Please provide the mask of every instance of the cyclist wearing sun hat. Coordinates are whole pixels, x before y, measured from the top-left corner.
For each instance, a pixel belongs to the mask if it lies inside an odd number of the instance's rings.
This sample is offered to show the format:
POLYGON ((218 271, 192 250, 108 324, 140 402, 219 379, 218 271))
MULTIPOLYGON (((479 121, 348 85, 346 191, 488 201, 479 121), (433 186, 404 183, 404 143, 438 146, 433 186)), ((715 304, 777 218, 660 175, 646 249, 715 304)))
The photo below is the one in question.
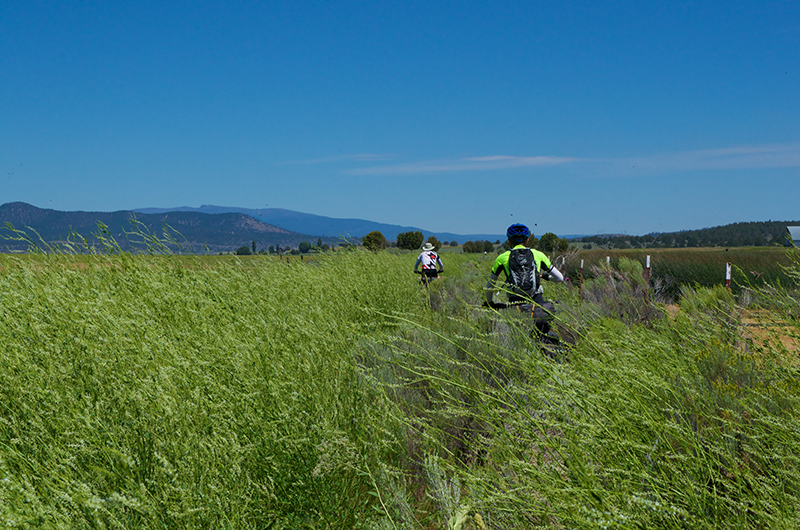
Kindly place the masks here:
POLYGON ((435 251, 435 247, 429 242, 423 244, 422 251, 415 262, 414 269, 415 274, 421 264, 421 272, 430 279, 436 278, 443 270, 443 265, 438 255, 435 251))
POLYGON ((552 266, 547 256, 538 250, 527 248, 525 244, 531 235, 529 228, 522 224, 513 224, 507 228, 507 236, 512 248, 500 254, 494 262, 489 280, 486 287, 486 300, 491 306, 494 290, 498 288, 497 280, 502 271, 506 277, 506 284, 504 288, 508 294, 508 298, 510 303, 521 302, 534 303, 541 306, 545 303, 539 277, 553 281, 560 282, 565 279, 558 269, 552 266))

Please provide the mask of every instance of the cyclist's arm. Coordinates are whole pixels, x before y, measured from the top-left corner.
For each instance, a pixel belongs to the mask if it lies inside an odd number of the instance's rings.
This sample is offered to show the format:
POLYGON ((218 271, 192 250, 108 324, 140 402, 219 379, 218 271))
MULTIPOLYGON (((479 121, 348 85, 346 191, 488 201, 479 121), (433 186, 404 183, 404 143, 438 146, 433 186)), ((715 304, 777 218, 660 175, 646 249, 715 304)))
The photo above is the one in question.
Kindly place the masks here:
POLYGON ((564 278, 560 271, 554 266, 550 266, 549 269, 544 269, 543 274, 547 276, 543 279, 556 282, 563 282, 564 278))
POLYGON ((488 303, 492 305, 494 291, 497 287, 496 285, 496 281, 498 278, 498 274, 492 273, 491 272, 489 280, 487 283, 485 291, 485 296, 488 303))
POLYGON ((418 267, 420 264, 422 260, 422 254, 420 254, 415 263, 414 268, 414 272, 417 272, 418 267))
POLYGON ((439 272, 443 272, 443 265, 440 257, 437 256, 436 262, 439 268, 439 272))
POLYGON ((507 260, 509 252, 507 251, 498 256, 495 260, 492 267, 490 277, 487 283, 485 291, 485 296, 488 303, 491 304, 492 302, 494 291, 498 289, 497 281, 501 272, 508 275, 507 270, 506 272, 504 264, 507 260))

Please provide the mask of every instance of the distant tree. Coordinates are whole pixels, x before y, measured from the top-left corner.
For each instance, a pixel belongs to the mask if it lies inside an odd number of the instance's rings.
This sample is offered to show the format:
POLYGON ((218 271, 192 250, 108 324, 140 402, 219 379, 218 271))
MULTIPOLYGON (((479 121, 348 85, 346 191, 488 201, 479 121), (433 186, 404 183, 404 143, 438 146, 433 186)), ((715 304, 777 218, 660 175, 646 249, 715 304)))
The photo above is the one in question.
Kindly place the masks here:
POLYGON ((256 243, 253 239, 252 244, 252 254, 256 254, 256 243))
POLYGON ((496 240, 494 244, 497 245, 499 245, 501 243, 499 239, 497 240, 496 240))
POLYGON ((323 243, 320 247, 323 252, 327 252, 330 248, 328 244, 323 243))
POLYGON ((379 231, 372 231, 362 238, 362 244, 366 249, 375 251, 381 249, 386 249, 386 239, 383 234, 379 231))
POLYGON ((556 250, 559 252, 565 252, 569 250, 569 242, 567 239, 563 238, 559 238, 556 250))
MULTIPOLYGON (((525 246, 529 248, 538 248, 539 243, 539 239, 531 235, 525 243, 525 246)), ((504 251, 506 250, 510 250, 513 245, 507 239, 500 248, 504 251)))
POLYGON ((458 246, 458 242, 454 240, 450 242, 450 246, 453 247, 454 247, 458 246))
POLYGON ((251 255, 252 253, 250 248, 246 245, 239 247, 235 252, 236 255, 251 255))
POLYGON ((300 253, 306 253, 310 251, 312 247, 310 243, 306 241, 302 241, 299 245, 299 249, 300 253))
POLYGON ((321 238, 318 238, 318 240, 316 246, 319 248, 321 248, 323 245, 321 238))
POLYGON ((480 241, 468 241, 463 244, 462 247, 463 252, 468 253, 494 252, 494 245, 489 241, 480 241))
POLYGON ((538 245, 539 250, 546 252, 552 252, 557 249, 558 243, 559 238, 553 233, 549 232, 542 235, 538 245))
POLYGON ((427 242, 433 245, 434 246, 434 250, 438 251, 441 248, 442 244, 436 237, 431 235, 427 238, 427 242))
POLYGON ((423 234, 419 231, 410 231, 397 234, 397 248, 406 249, 410 250, 419 249, 422 245, 424 238, 423 234))
POLYGON ((268 248, 268 251, 270 254, 275 252, 274 246, 270 245, 268 248))

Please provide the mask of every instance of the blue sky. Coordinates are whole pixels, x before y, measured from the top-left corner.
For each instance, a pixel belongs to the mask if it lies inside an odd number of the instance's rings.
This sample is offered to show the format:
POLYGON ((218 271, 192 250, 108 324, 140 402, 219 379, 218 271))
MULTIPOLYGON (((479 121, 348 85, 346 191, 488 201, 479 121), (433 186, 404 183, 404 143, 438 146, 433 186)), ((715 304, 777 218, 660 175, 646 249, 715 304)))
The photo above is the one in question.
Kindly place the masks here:
POLYGON ((2 2, 0 10, 0 202, 20 201, 58 210, 113 210, 210 204, 253 208, 276 207, 335 217, 357 218, 456 233, 501 233, 511 221, 536 225, 535 233, 584 234, 623 232, 631 234, 699 228, 741 221, 800 219, 800 2, 780 2, 82 2, 2 2))

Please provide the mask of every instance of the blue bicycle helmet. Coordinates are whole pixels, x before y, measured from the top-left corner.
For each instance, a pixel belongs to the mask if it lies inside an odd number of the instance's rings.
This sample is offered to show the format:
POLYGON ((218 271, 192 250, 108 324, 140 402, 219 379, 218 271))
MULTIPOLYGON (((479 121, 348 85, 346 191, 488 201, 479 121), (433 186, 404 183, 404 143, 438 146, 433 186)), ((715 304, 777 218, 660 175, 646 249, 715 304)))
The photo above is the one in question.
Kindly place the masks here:
POLYGON ((531 233, 527 226, 520 224, 514 224, 509 226, 507 230, 507 238, 511 239, 515 239, 528 238, 531 233))

